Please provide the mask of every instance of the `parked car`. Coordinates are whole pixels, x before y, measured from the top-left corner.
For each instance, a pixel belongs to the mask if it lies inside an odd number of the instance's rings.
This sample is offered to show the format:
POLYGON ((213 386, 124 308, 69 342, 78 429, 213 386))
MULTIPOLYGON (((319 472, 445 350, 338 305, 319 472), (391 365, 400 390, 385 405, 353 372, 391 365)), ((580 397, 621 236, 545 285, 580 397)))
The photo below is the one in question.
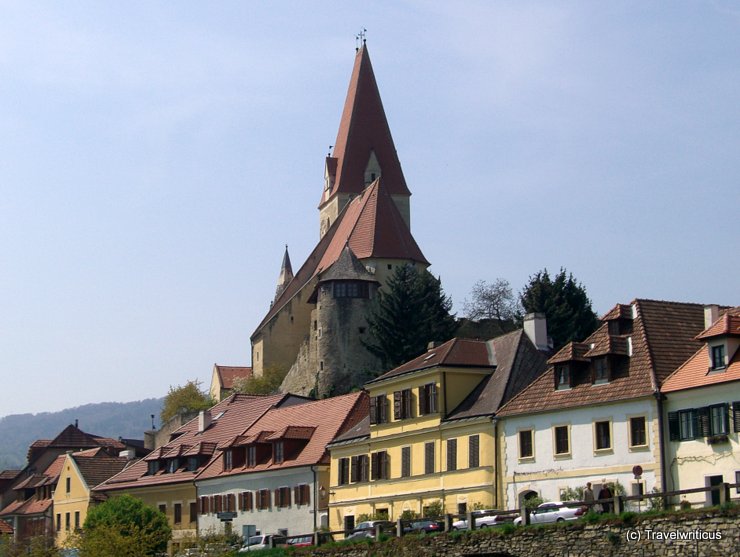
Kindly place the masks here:
POLYGON ((427 533, 444 531, 444 522, 430 519, 422 519, 411 522, 408 526, 404 527, 404 533, 425 532, 427 533))
MULTIPOLYGON (((561 522, 568 520, 576 520, 585 514, 587 507, 581 506, 569 506, 563 502, 547 502, 541 504, 530 513, 530 523, 534 524, 541 523, 561 522)), ((523 517, 519 516, 514 521, 514 525, 520 525, 523 517)))
POLYGON ((374 538, 376 526, 380 525, 382 530, 390 530, 396 526, 392 521, 378 520, 373 520, 371 521, 366 521, 358 523, 352 533, 345 538, 348 539, 374 538))
POLYGON ((305 536, 293 537, 287 539, 287 545, 295 547, 305 547, 313 545, 313 535, 303 535, 305 536))
POLYGON ((248 538, 244 546, 239 549, 237 553, 244 553, 274 547, 283 546, 287 544, 287 538, 284 536, 276 534, 267 534, 265 535, 255 535, 248 538))
MULTIPOLYGON (((479 511, 474 511, 472 514, 475 521, 475 528, 484 528, 494 526, 498 526, 506 523, 505 518, 492 513, 497 512, 492 510, 481 510, 479 511)), ((461 519, 452 523, 453 530, 461 530, 468 529, 468 524, 467 519, 461 519)))
POLYGON ((176 557, 202 557, 203 554, 199 548, 187 548, 176 554, 176 557))

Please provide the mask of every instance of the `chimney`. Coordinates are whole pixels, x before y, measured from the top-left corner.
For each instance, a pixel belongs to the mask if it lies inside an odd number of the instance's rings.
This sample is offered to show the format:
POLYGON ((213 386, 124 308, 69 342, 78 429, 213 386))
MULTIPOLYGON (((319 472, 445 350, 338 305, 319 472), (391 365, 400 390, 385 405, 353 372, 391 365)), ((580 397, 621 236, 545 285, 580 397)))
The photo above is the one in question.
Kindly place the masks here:
POLYGON ((432 350, 438 347, 440 343, 439 343, 436 341, 429 341, 427 345, 427 351, 432 350))
POLYGON ((119 457, 124 457, 128 460, 132 460, 136 458, 135 450, 133 449, 128 449, 119 452, 119 457))
POLYGON ((710 327, 719 317, 719 305, 706 305, 704 308, 704 328, 706 329, 710 327))
POLYGON ((524 316, 523 325, 524 331, 525 333, 538 350, 546 351, 550 348, 548 343, 546 319, 544 314, 540 313, 530 313, 524 316))
POLYGON ((199 412, 198 423, 198 432, 202 432, 206 430, 210 425, 212 421, 212 418, 210 410, 203 410, 199 412))

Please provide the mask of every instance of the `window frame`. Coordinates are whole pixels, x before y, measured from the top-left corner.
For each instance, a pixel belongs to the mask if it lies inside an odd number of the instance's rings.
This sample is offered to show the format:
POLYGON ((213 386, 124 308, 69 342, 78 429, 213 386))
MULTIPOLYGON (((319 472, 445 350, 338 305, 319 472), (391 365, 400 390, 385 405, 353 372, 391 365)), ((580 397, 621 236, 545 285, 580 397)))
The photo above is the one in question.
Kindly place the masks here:
POLYGON ((572 448, 571 439, 570 424, 553 424, 552 428, 553 450, 553 455, 555 459, 564 458, 568 458, 572 456, 572 448), (559 441, 558 432, 564 430, 565 433, 566 451, 559 451, 559 441))
POLYGON ((710 371, 726 370, 725 356, 726 352, 724 344, 719 344, 715 345, 710 345, 710 371))
POLYGON ((457 456, 457 438, 451 438, 446 440, 446 449, 447 471, 455 471, 458 469, 457 456))
POLYGON ((647 415, 633 415, 631 416, 627 416, 628 428, 628 446, 630 450, 639 450, 649 448, 648 425, 647 415), (643 442, 639 443, 635 442, 635 433, 633 425, 637 419, 642 421, 642 428, 643 442))
POLYGON ((534 433, 534 429, 530 427, 531 428, 520 428, 517 432, 518 456, 520 461, 531 461, 535 459, 534 433), (523 434, 528 434, 529 442, 529 454, 524 454, 523 450, 524 446, 523 439, 524 439, 523 434))
POLYGON ((612 453, 614 449, 614 440, 612 428, 612 419, 608 418, 609 419, 598 419, 593 421, 593 442, 594 452, 598 454, 612 453), (604 424, 606 424, 606 433, 608 437, 608 446, 600 446, 600 427, 604 424))
POLYGON ((469 436, 468 437, 468 468, 476 468, 480 467, 480 434, 474 434, 469 436))

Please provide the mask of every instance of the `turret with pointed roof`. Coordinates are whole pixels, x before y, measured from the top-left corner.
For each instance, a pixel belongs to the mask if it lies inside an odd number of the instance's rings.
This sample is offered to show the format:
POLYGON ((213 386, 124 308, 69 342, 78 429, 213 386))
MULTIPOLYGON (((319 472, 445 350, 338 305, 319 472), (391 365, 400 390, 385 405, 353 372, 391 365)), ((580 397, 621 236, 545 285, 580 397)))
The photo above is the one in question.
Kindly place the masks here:
POLYGON ((319 206, 322 237, 335 221, 346 204, 354 197, 362 194, 366 187, 382 176, 386 190, 395 203, 407 227, 410 226, 409 192, 400 164, 380 96, 366 45, 362 44, 357 53, 339 128, 332 155, 326 159, 324 188, 319 206))
POLYGON ((294 275, 286 252, 275 298, 265 316, 251 336, 253 373, 258 376, 271 369, 288 374, 282 389, 301 394, 339 394, 363 383, 369 375, 381 371, 378 360, 367 351, 362 342, 367 330, 366 316, 375 291, 383 286, 398 266, 408 264, 425 269, 429 264, 411 233, 409 203, 410 194, 396 152, 367 50, 364 44, 356 53, 354 67, 333 153, 326 159, 326 181, 319 207, 321 222, 321 236, 317 245, 294 275))
POLYGON ((293 277, 293 273, 288 250, 288 244, 285 245, 285 250, 280 273, 277 284, 275 298, 273 299, 277 300, 293 277))

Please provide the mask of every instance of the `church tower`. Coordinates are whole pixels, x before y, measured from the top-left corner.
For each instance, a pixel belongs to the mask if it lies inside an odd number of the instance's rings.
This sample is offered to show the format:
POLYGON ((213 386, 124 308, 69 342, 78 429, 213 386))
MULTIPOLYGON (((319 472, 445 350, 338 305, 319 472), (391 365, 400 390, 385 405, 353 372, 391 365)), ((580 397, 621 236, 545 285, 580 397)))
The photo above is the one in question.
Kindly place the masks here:
POLYGON ((410 228, 410 194, 401 167, 385 114, 366 45, 363 43, 357 52, 337 136, 332 154, 326 158, 324 188, 319 206, 320 216, 320 236, 324 235, 350 200, 359 195, 375 180, 382 177, 384 187, 395 203, 407 227, 410 228))
POLYGON ((275 297, 273 301, 277 300, 285 289, 290 281, 293 279, 293 273, 287 245, 286 243, 284 255, 277 284, 275 297))

